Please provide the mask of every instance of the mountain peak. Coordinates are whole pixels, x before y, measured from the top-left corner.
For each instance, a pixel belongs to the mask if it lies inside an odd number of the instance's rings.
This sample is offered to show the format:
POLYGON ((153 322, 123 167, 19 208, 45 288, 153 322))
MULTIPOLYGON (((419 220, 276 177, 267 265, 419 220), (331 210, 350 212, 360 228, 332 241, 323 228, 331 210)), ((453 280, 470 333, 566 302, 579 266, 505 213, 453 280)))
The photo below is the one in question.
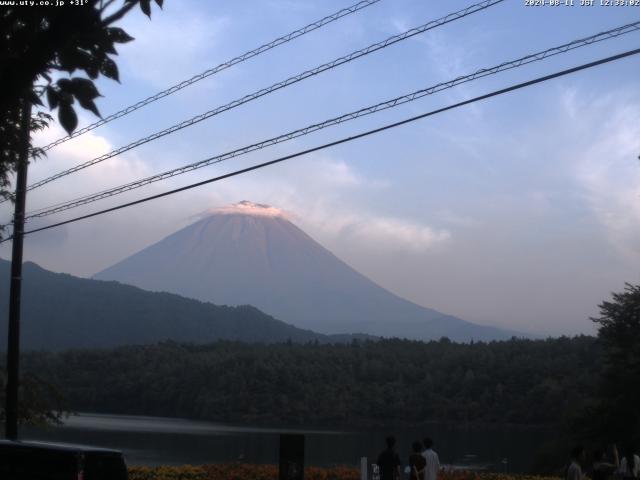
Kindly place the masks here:
POLYGON ((288 215, 278 208, 245 200, 226 207, 208 210, 208 217, 182 229, 97 274, 96 279, 115 280, 153 291, 170 292, 207 302, 225 305, 253 305, 269 315, 298 327, 328 334, 362 332, 370 335, 419 339, 438 339, 444 335, 453 340, 481 340, 511 338, 511 333, 490 327, 473 324, 405 300, 384 289, 353 269, 315 241, 287 219, 288 215))
POLYGON ((207 214, 212 215, 220 215, 235 214, 266 217, 278 217, 288 219, 289 216, 281 209, 265 204, 257 203, 247 200, 243 200, 239 202, 228 206, 212 208, 207 211, 207 214))

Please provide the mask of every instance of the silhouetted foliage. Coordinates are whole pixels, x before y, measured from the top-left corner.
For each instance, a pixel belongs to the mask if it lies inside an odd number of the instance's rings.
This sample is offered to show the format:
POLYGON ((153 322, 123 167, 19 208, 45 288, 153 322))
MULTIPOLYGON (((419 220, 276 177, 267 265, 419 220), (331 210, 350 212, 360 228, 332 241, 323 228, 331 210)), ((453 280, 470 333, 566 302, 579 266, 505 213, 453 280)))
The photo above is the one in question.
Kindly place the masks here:
POLYGON ((599 325, 598 337, 602 345, 603 372, 600 385, 598 403, 596 407, 596 416, 599 420, 600 433, 627 442, 640 441, 640 285, 626 284, 625 290, 620 293, 613 293, 611 301, 605 301, 600 306, 600 317, 591 319, 599 325))
MULTIPOLYGON (((18 153, 23 140, 20 129, 20 114, 25 103, 44 107, 43 96, 51 110, 57 109, 58 120, 69 134, 77 127, 77 116, 74 106, 76 100, 81 107, 100 115, 94 100, 100 95, 93 81, 101 75, 119 81, 118 68, 112 56, 117 55, 115 45, 133 40, 125 31, 113 25, 138 4, 147 16, 151 15, 150 0, 124 0, 119 8, 115 6, 115 0, 89 0, 83 5, 57 7, 52 1, 50 6, 28 6, 24 5, 4 6, 0 12, 0 30, 2 34, 0 41, 0 120, 0 195, 8 198, 9 175, 15 168, 18 153), (68 73, 69 78, 52 79, 56 72, 68 73), (85 76, 70 76, 79 71, 85 76)), ((42 111, 33 115, 32 130, 46 126, 51 117, 42 111)), ((43 152, 31 149, 31 158, 39 156, 43 152)), ((162 7, 162 0, 155 0, 162 7)))
POLYGON ((577 408, 593 391, 596 379, 590 373, 598 366, 599 352, 594 337, 583 337, 541 340, 514 340, 503 342, 460 344, 444 341, 426 343, 400 340, 365 341, 335 345, 299 344, 253 345, 225 342, 199 346, 169 342, 151 346, 125 347, 112 350, 79 350, 60 353, 34 353, 26 356, 24 366, 59 385, 74 410, 197 418, 218 421, 313 425, 337 425, 416 424, 429 421, 477 423, 545 425, 560 423, 568 409, 577 408))
MULTIPOLYGON (((20 380, 19 399, 20 397, 20 406, 18 422, 22 424, 36 425, 41 426, 60 423, 67 413, 67 409, 65 399, 57 388, 50 383, 45 381, 40 377, 32 373, 26 373, 20 380)), ((4 423, 5 413, 4 409, 6 389, 6 376, 5 369, 0 370, 0 423, 4 423)))

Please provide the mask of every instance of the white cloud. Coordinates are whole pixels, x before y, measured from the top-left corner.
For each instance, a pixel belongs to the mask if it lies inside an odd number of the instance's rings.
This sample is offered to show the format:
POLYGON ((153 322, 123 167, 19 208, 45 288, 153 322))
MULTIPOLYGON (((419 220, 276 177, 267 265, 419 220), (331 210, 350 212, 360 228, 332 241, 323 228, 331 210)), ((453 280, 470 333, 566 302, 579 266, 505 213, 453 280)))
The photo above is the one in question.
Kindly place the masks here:
POLYGON ((316 156, 302 162, 295 162, 271 171, 263 170, 259 177, 246 176, 228 183, 219 185, 218 192, 211 200, 217 207, 243 200, 266 203, 290 212, 292 221, 324 243, 335 245, 340 243, 370 250, 394 252, 400 250, 423 252, 445 244, 450 238, 450 232, 433 228, 418 221, 384 214, 368 203, 361 203, 345 200, 358 192, 371 195, 390 186, 387 181, 365 177, 344 161, 326 156, 316 156), (256 198, 250 198, 251 191, 256 198))
POLYGON ((631 98, 625 94, 607 96, 590 105, 573 103, 571 107, 582 120, 591 126, 590 137, 577 144, 582 146, 575 153, 574 163, 576 176, 584 191, 586 201, 604 228, 609 242, 627 257, 640 261, 640 165, 637 159, 640 152, 640 98, 631 98))
POLYGON ((332 184, 340 187, 359 186, 366 183, 362 177, 355 173, 353 169, 343 161, 335 161, 325 158, 318 162, 319 170, 319 175, 318 179, 324 183, 332 184))
MULTIPOLYGON (((345 208, 345 199, 354 192, 378 192, 388 187, 387 181, 363 176, 343 160, 317 154, 305 160, 262 171, 259 176, 254 174, 217 184, 214 189, 197 190, 172 197, 169 206, 164 206, 160 229, 157 218, 150 224, 148 217, 143 212, 154 206, 146 208, 134 207, 125 217, 121 214, 104 217, 100 228, 85 226, 84 222, 73 227, 74 238, 69 237, 69 245, 94 232, 102 231, 110 225, 136 225, 137 237, 129 248, 137 249, 158 239, 158 232, 163 235, 190 222, 207 207, 221 207, 243 200, 269 203, 290 213, 293 221, 325 239, 339 240, 376 248, 395 249, 399 248, 422 249, 443 241, 448 235, 409 221, 378 215, 366 206, 345 208)), ((28 212, 134 180, 153 173, 149 165, 134 152, 128 152, 29 192, 28 212)), ((111 151, 114 147, 106 138, 94 132, 89 132, 50 150, 46 158, 33 164, 30 170, 30 183, 42 179, 111 151)), ((123 197, 118 197, 43 219, 48 223, 124 202, 123 197)), ((50 128, 38 134, 33 142, 38 145, 45 145, 63 136, 65 132, 54 123, 50 128)), ((163 191, 185 183, 184 179, 175 179, 168 183, 162 182, 150 187, 156 191, 163 191)), ((86 274, 92 272, 98 259, 93 258, 75 273, 86 274)), ((196 180, 208 175, 204 171, 188 180, 196 180)), ((57 241, 48 248, 60 249, 60 237, 57 241)), ((44 253, 47 249, 47 241, 39 245, 44 253)), ((122 242, 118 251, 126 251, 126 242, 122 242)), ((131 198, 138 198, 141 193, 133 193, 131 198)))
POLYGON ((236 215, 246 215, 262 217, 271 217, 288 218, 287 213, 281 209, 273 206, 271 206, 245 200, 226 206, 208 209, 205 213, 207 215, 211 214, 236 215))
MULTIPOLYGON (((112 145, 103 137, 91 132, 89 132, 74 139, 66 141, 53 149, 48 153, 48 158, 55 158, 68 163, 82 159, 88 159, 87 156, 92 155, 101 155, 107 153, 112 149, 112 145)), ((41 131, 34 135, 33 142, 36 145, 46 145, 67 135, 55 120, 49 128, 41 131)), ((87 119, 83 117, 81 112, 81 124, 88 124, 87 119)))
POLYGON ((332 221, 324 222, 324 226, 329 226, 335 229, 335 234, 341 241, 374 247, 378 250, 410 250, 414 252, 421 252, 430 250, 445 243, 451 238, 451 234, 445 230, 439 230, 411 221, 360 212, 360 213, 333 218, 332 221))
MULTIPOLYGON (((128 152, 52 182, 30 192, 28 199, 28 210, 45 207, 54 203, 62 202, 127 182, 149 174, 151 170, 147 164, 133 152, 128 152)), ((31 164, 29 171, 29 184, 43 179, 100 156, 113 150, 113 145, 104 137, 92 131, 68 141, 48 151, 47 156, 31 164)), ((65 135, 61 127, 54 123, 51 127, 37 134, 34 138, 34 145, 45 145, 65 135)))

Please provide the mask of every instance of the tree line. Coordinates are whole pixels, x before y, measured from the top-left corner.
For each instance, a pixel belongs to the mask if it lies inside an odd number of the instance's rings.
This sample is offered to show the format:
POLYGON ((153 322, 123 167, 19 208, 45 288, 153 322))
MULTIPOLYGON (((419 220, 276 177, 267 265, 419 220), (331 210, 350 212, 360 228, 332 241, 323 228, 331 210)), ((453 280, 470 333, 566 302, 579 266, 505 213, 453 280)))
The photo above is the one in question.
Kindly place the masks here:
POLYGON ((595 391, 601 353, 599 342, 592 336, 539 340, 514 339, 504 342, 457 344, 445 339, 425 343, 405 340, 355 341, 350 344, 285 343, 269 345, 220 341, 205 346, 170 342, 144 346, 130 346, 107 350, 74 350, 58 353, 34 352, 24 357, 24 368, 57 386, 72 410, 162 416, 173 416, 216 421, 298 425, 384 425, 417 424, 430 421, 535 425, 558 424, 567 413, 582 408, 595 391))

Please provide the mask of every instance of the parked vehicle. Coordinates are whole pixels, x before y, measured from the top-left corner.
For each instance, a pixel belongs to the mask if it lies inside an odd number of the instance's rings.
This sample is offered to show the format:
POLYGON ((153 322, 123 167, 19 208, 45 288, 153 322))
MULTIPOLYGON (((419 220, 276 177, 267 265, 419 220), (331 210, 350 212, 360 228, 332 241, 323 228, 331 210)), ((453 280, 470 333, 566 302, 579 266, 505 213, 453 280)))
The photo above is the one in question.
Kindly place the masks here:
POLYGON ((5 480, 128 480, 128 475, 124 457, 120 451, 84 446, 28 441, 18 441, 0 440, 0 479, 5 480))

